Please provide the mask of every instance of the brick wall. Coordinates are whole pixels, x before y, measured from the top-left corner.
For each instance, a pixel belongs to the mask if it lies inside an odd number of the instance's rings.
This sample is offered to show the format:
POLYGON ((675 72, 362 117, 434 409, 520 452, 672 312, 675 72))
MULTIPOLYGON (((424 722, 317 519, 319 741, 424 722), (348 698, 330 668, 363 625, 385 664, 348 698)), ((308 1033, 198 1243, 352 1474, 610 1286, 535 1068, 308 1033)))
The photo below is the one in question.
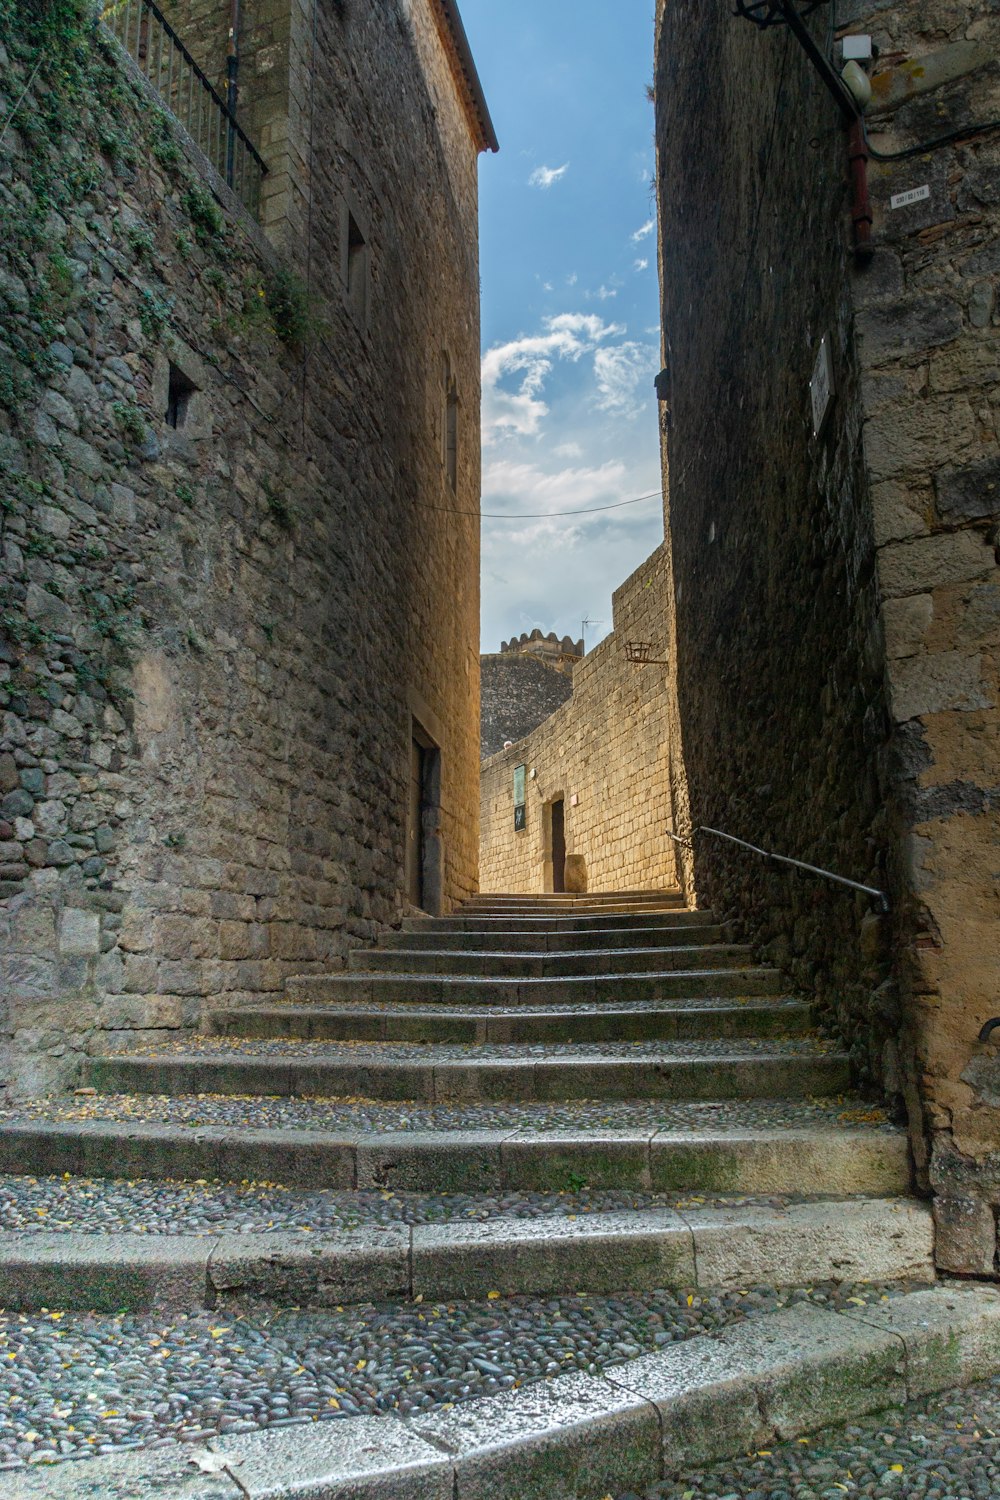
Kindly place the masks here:
MULTIPOLYGON (((443 751, 440 823, 446 906, 475 888, 477 847, 478 523, 428 506, 475 510, 479 492, 476 148, 429 10, 323 8, 316 56, 312 226, 296 281, 273 250, 217 204, 172 131, 105 42, 84 35, 72 132, 40 104, 58 84, 43 71, 0 147, 0 208, 7 228, 0 256, 0 540, 4 563, 0 609, 0 1033, 7 1043, 3 1082, 24 1093, 72 1079, 75 1059, 95 1032, 192 1026, 207 995, 236 999, 278 992, 287 973, 340 965, 348 947, 373 939, 401 913, 411 719, 417 718, 443 751), (346 205, 364 223, 371 258, 367 317, 352 302, 342 274, 346 205), (447 350, 462 400, 456 492, 442 465, 441 350, 447 350), (165 420, 173 366, 194 389, 177 429, 165 420)), ((37 42, 9 0, 0 0, 8 108, 33 68, 37 42)))
POLYGON ((511 749, 484 761, 481 771, 481 826, 480 881, 482 890, 536 893, 552 888, 547 807, 558 798, 563 798, 567 851, 585 858, 590 890, 662 888, 676 884, 675 848, 665 831, 671 827, 671 745, 668 678, 664 666, 641 666, 627 662, 624 648, 629 641, 654 641, 658 658, 665 656, 665 593, 668 579, 665 556, 659 549, 614 593, 614 631, 575 667, 572 698, 511 749), (537 774, 527 779, 526 827, 522 832, 514 829, 513 771, 520 763, 537 774))

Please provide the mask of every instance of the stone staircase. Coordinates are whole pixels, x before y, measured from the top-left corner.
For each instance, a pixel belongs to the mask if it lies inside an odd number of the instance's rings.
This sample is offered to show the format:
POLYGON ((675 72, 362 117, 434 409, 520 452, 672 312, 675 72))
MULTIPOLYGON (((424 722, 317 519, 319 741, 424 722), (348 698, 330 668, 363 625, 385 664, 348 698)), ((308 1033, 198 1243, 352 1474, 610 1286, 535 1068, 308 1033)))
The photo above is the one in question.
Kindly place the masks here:
MULTIPOLYGON (((690 911, 669 891, 571 897, 478 896, 449 918, 407 920, 378 950, 354 952, 347 972, 291 979, 283 1003, 206 1007, 201 1035, 92 1056, 75 1096, 4 1112, 0 1127, 0 1301, 8 1313, 132 1317, 126 1355, 150 1379, 163 1342, 149 1319, 189 1319, 207 1366, 222 1335, 270 1339, 275 1317, 311 1317, 309 1347, 341 1352, 373 1306, 387 1331, 373 1364, 392 1363, 430 1306, 454 1328, 465 1375, 445 1380, 427 1343, 406 1378, 364 1374, 371 1357, 344 1366, 326 1407, 286 1408, 303 1428, 327 1416, 318 1433, 253 1436, 276 1421, 220 1396, 195 1428, 155 1414, 99 1442, 97 1451, 179 1435, 207 1457, 203 1488, 179 1457, 103 1459, 123 1493, 156 1493, 166 1463, 174 1495, 411 1494, 404 1470, 427 1471, 412 1494, 473 1494, 601 1496, 652 1482, 666 1471, 671 1442, 685 1463, 900 1399, 932 1336, 948 1346, 928 1389, 972 1379, 1000 1364, 992 1293, 934 1285, 932 1215, 910 1195, 910 1160, 904 1134, 850 1095, 847 1057, 812 1029, 809 1005, 784 993, 779 975, 724 938, 710 913, 690 911), (670 1330, 648 1353, 624 1336, 597 1357, 574 1349, 573 1319, 605 1318, 625 1294, 670 1330), (473 1354, 487 1310, 543 1342, 569 1340, 558 1361, 507 1369, 497 1351, 473 1354), (734 1423, 713 1420, 714 1445, 682 1413, 727 1391, 734 1423), (254 1489, 258 1464, 286 1473, 277 1487, 254 1489), (613 1428, 613 1476, 593 1456, 613 1428), (619 1440, 639 1425, 646 1435, 635 1454, 619 1440), (762 1392, 784 1389, 782 1416, 762 1392), (789 1416, 789 1390, 811 1391, 789 1416), (364 1463, 347 1433, 365 1434, 364 1463), (853 1370, 848 1390, 829 1371, 853 1370), (313 1465, 302 1479, 303 1437, 313 1465)), ((62 1464, 58 1487, 40 1490, 28 1474, 10 1494, 76 1495, 90 1464, 62 1464)), ((93 1452, 66 1438, 40 1461, 93 1452)), ((39 1462, 39 1453, 15 1450, 12 1466, 39 1462)))

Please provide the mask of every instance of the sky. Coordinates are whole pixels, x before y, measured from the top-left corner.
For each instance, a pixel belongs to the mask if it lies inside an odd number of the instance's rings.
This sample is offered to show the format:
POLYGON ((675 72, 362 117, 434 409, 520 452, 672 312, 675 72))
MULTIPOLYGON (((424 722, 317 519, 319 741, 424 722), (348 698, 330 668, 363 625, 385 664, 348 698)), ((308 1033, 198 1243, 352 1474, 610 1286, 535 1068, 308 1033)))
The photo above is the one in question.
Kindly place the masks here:
POLYGON ((660 368, 655 208, 650 184, 654 174, 653 109, 646 92, 653 70, 653 4, 646 0, 460 0, 460 6, 502 150, 480 161, 483 376, 483 510, 518 517, 541 512, 544 518, 482 522, 482 651, 498 651, 502 640, 535 627, 579 639, 585 617, 588 650, 611 628, 611 593, 662 540, 662 505, 655 500, 589 516, 557 518, 554 512, 606 505, 661 490, 654 378, 660 368))

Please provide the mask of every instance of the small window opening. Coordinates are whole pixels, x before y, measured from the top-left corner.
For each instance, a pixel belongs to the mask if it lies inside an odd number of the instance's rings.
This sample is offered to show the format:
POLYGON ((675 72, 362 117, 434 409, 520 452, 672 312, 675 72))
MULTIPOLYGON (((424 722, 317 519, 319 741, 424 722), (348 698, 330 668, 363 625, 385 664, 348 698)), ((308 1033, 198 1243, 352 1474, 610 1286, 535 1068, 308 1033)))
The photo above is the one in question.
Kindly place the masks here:
POLYGON ((363 235, 353 215, 348 214, 347 288, 347 295, 349 304, 359 320, 364 321, 367 317, 368 283, 368 247, 363 235))
POLYGON ((191 396, 196 392, 197 388, 181 370, 171 363, 169 369, 167 404, 165 416, 167 425, 175 429, 183 427, 187 418, 191 396))
POLYGON ((446 395, 445 451, 445 468, 449 484, 452 490, 457 490, 458 460, 458 399, 456 382, 453 377, 449 382, 446 395))

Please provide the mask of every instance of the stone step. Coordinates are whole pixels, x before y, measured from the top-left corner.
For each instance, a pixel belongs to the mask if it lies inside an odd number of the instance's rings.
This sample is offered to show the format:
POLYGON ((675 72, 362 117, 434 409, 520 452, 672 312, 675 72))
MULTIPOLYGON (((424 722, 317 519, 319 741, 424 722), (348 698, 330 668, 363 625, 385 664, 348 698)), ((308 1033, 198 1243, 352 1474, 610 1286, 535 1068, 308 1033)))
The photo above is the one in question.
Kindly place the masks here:
POLYGON ((461 904, 463 908, 499 904, 535 907, 638 904, 654 902, 685 905, 681 892, 674 890, 617 890, 617 891, 577 893, 554 893, 480 892, 471 896, 461 904))
POLYGON ((933 1219, 929 1207, 907 1199, 850 1200, 798 1203, 781 1208, 750 1204, 595 1213, 581 1217, 497 1218, 475 1223, 372 1225, 325 1234, 227 1231, 224 1223, 212 1234, 97 1233, 74 1231, 0 1232, 0 1278, 6 1311, 31 1312, 52 1308, 103 1311, 171 1311, 216 1307, 227 1299, 264 1298, 271 1304, 321 1308, 359 1302, 553 1295, 569 1291, 612 1295, 627 1286, 630 1296, 659 1289, 730 1290, 752 1284, 791 1286, 834 1280, 933 1280, 933 1219))
POLYGON ((463 915, 459 913, 443 917, 409 917, 402 919, 402 932, 464 932, 468 931, 498 933, 553 934, 591 931, 601 929, 616 931, 637 928, 654 928, 668 933, 687 927, 714 923, 714 914, 710 912, 680 909, 667 913, 639 911, 634 913, 542 914, 463 915))
POLYGON ((529 954, 584 952, 618 947, 628 949, 670 949, 687 946, 703 947, 723 943, 722 926, 709 923, 648 927, 624 926, 617 928, 604 925, 591 929, 554 932, 516 931, 493 931, 487 924, 458 930, 435 925, 411 923, 408 928, 383 935, 380 941, 383 948, 416 951, 463 951, 470 949, 529 954))
POLYGON ((670 972, 674 970, 696 971, 752 967, 753 953, 749 946, 720 944, 712 946, 687 945, 664 949, 609 947, 550 954, 505 953, 475 946, 455 951, 444 949, 354 949, 349 956, 349 971, 357 973, 392 973, 512 979, 583 978, 588 976, 670 972))
POLYGON ((484 978, 474 975, 448 975, 339 973, 292 976, 286 982, 287 1000, 305 1004, 392 1002, 453 1003, 480 1005, 552 1005, 674 999, 776 997, 783 995, 783 978, 774 968, 742 967, 537 979, 484 978))
MULTIPOLYGON (((609 1360, 512 1389, 471 1399, 431 1397, 428 1410, 405 1399, 406 1421, 350 1414, 336 1395, 318 1412, 328 1386, 305 1383, 302 1397, 288 1381, 288 1367, 323 1378, 304 1332, 279 1330, 301 1364, 274 1360, 265 1334, 250 1322, 236 1330, 195 1323, 173 1355, 192 1347, 209 1391, 223 1389, 216 1367, 227 1371, 222 1403, 192 1403, 197 1419, 180 1442, 162 1442, 162 1428, 151 1426, 153 1449, 108 1454, 43 1470, 37 1463, 5 1478, 5 1500, 138 1500, 169 1495, 172 1500, 352 1500, 552 1500, 649 1491, 674 1474, 723 1459, 773 1451, 774 1444, 990 1377, 1000 1369, 1000 1298, 993 1288, 947 1286, 821 1307, 805 1298, 774 1312, 727 1320, 712 1331, 670 1343, 652 1353, 609 1360), (269 1430, 214 1436, 212 1411, 235 1412, 228 1386, 242 1392, 247 1341, 266 1357, 257 1380, 269 1430), (276 1383, 289 1416, 278 1429, 272 1400, 276 1383)), ((124 1404, 136 1408, 149 1390, 160 1399, 177 1364, 163 1361, 164 1336, 143 1324, 119 1333, 98 1321, 93 1334, 121 1344, 124 1404)), ((376 1387, 363 1360, 350 1375, 351 1412, 373 1409, 376 1387)), ((58 1348, 45 1334, 29 1357, 40 1364, 58 1348)), ((135 1426, 128 1420, 105 1431, 112 1442, 127 1442, 135 1426)), ((408 1323, 399 1323, 400 1337, 432 1353, 429 1341, 419 1345, 408 1323)), ((469 1357, 457 1366, 481 1381, 480 1367, 469 1357)), ((70 1324, 59 1329, 63 1351, 76 1332, 70 1324)), ((906 1494, 906 1477, 884 1492, 906 1494)), ((25 1432, 25 1419, 14 1416, 15 1431, 25 1432)), ((553 1327, 537 1317, 540 1336, 553 1327)), ((452 1334, 448 1353, 462 1347, 452 1334)))
POLYGON ((815 1106, 802 1112, 816 1123, 784 1125, 778 1101, 772 1106, 777 1124, 769 1125, 766 1105, 732 1111, 752 1123, 709 1124, 702 1105, 672 1105, 669 1126, 624 1124, 634 1111, 610 1109, 593 1124, 555 1125, 543 1109, 494 1110, 494 1128, 482 1128, 474 1112, 449 1112, 449 1124, 430 1129, 412 1110, 389 1105, 367 1110, 368 1124, 354 1103, 339 1111, 291 1101, 267 1118, 281 1118, 280 1126, 262 1126, 256 1101, 205 1096, 189 1101, 132 1096, 112 1101, 90 1100, 85 1109, 49 1102, 44 1118, 10 1116, 0 1121, 0 1172, 16 1174, 271 1182, 302 1189, 352 1189, 455 1193, 546 1192, 580 1188, 695 1193, 796 1194, 807 1184, 814 1195, 899 1195, 910 1191, 911 1167, 907 1138, 901 1130, 844 1125, 815 1106))
POLYGON ((293 1006, 210 1007, 203 1015, 203 1028, 210 1034, 255 1038, 470 1043, 540 1043, 803 1036, 811 1029, 811 1007, 797 1000, 762 1000, 737 1003, 696 1001, 686 1005, 639 1001, 630 1006, 569 1006, 558 1008, 519 1007, 508 1011, 449 1005, 423 1008, 413 1005, 374 1007, 293 1006))
POLYGON ((442 1044, 244 1041, 208 1037, 185 1039, 155 1055, 117 1054, 91 1057, 83 1068, 88 1083, 102 1092, 166 1095, 217 1094, 338 1097, 445 1102, 458 1100, 689 1099, 766 1098, 837 1094, 850 1086, 847 1055, 809 1041, 733 1041, 547 1045, 544 1050, 517 1044, 481 1049, 442 1044))
POLYGON ((459 916, 495 916, 510 915, 523 917, 572 915, 597 916, 608 913, 621 914, 639 913, 668 915, 687 910, 683 902, 653 898, 648 900, 623 900, 600 903, 584 900, 547 903, 535 901, 487 901, 467 903, 456 909, 459 916))

